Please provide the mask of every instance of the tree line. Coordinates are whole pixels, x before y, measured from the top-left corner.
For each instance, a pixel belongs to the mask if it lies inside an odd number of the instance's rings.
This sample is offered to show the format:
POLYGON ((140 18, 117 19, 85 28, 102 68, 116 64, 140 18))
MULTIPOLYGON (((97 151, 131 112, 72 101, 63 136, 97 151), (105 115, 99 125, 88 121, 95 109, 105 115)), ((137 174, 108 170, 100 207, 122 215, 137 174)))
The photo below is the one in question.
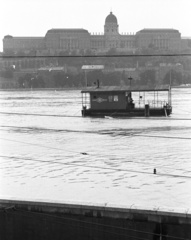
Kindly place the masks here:
MULTIPOLYGON (((131 84, 132 86, 141 85, 146 85, 151 86, 159 84, 156 77, 156 72, 153 70, 147 70, 141 73, 139 79, 130 78, 130 77, 124 74, 124 72, 121 73, 117 72, 102 73, 104 72, 98 70, 96 71, 87 72, 86 77, 84 71, 77 74, 66 73, 62 72, 41 74, 36 74, 36 75, 28 73, 18 78, 18 87, 21 88, 70 88, 74 87, 81 88, 86 86, 95 86, 97 79, 99 79, 100 85, 105 86, 116 86, 125 85, 127 86, 131 84)), ((176 70, 172 70, 166 73, 160 84, 167 84, 178 85, 187 83, 191 84, 191 76, 184 76, 179 72, 174 71, 176 70)))

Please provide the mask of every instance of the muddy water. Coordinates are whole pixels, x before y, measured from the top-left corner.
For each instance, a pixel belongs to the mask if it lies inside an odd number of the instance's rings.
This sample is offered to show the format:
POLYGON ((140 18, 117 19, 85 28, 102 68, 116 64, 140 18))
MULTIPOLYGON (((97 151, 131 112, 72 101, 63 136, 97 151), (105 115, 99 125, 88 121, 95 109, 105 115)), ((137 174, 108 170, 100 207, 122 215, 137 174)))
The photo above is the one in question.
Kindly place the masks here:
POLYGON ((99 118, 81 118, 81 98, 80 91, 52 91, 0 92, 0 197, 33 200, 64 202, 79 202, 95 204, 120 205, 135 208, 144 208, 188 212, 191 207, 191 154, 191 89, 173 89, 172 95, 173 101, 173 113, 170 117, 152 118, 113 119, 99 118), (157 174, 152 174, 155 167, 157 174))

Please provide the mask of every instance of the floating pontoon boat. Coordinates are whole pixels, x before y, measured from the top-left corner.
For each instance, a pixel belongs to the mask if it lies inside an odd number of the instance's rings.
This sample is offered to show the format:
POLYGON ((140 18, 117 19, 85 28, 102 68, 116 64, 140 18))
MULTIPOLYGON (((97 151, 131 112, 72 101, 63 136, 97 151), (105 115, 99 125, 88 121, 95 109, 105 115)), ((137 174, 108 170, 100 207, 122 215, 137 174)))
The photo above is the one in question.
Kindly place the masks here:
POLYGON ((169 85, 162 85, 153 87, 133 86, 99 86, 99 84, 94 87, 88 87, 81 91, 82 95, 82 116, 103 117, 119 117, 150 116, 168 116, 172 113, 171 98, 171 89, 169 85))

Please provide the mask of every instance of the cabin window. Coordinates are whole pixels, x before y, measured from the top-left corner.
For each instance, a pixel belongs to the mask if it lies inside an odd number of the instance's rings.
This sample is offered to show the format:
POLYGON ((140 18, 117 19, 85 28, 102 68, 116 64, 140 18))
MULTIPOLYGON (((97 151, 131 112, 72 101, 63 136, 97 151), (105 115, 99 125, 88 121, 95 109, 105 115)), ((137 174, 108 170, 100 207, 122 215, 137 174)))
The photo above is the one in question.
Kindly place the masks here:
POLYGON ((119 101, 118 96, 119 95, 113 95, 115 96, 111 95, 109 96, 108 97, 108 101, 110 102, 114 102, 112 101, 117 102, 119 101))
POLYGON ((118 95, 114 95, 114 102, 117 102, 118 100, 118 95))
POLYGON ((110 102, 114 101, 113 100, 113 96, 108 96, 109 103, 110 102))

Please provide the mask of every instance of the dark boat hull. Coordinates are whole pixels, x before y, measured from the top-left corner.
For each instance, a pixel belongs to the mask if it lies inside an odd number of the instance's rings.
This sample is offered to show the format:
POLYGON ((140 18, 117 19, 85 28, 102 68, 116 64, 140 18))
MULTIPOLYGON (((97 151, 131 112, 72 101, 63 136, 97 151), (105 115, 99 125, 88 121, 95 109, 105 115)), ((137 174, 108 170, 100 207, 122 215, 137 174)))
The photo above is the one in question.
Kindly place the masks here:
POLYGON ((104 116, 113 117, 138 117, 161 116, 169 116, 172 112, 172 108, 168 108, 154 109, 150 108, 149 111, 149 113, 145 113, 145 109, 141 109, 123 110, 102 110, 82 109, 82 116, 87 117, 85 116, 96 117, 106 117, 104 116))

